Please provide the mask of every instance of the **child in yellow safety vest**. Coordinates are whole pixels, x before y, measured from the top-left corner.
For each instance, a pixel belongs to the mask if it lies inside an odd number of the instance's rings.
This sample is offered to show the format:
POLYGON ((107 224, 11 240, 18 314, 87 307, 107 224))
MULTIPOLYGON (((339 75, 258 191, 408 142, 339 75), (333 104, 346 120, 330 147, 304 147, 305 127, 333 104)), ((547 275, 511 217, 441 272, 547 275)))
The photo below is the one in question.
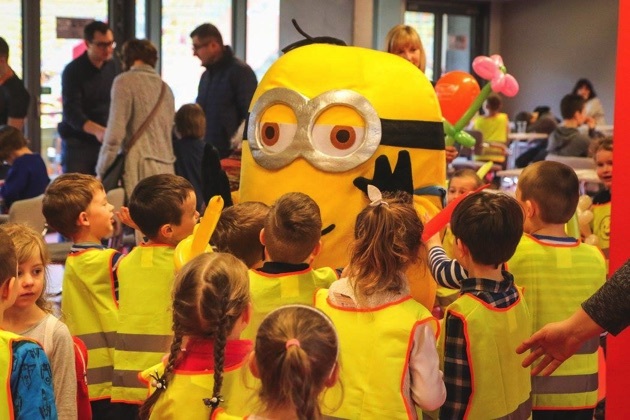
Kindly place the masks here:
POLYGON ((517 355, 514 350, 523 338, 528 338, 531 331, 530 315, 511 274, 502 269, 504 262, 512 256, 523 233, 523 213, 517 201, 507 195, 481 192, 467 197, 455 208, 451 220, 451 227, 455 240, 454 252, 458 262, 467 272, 467 278, 461 280, 460 295, 446 310, 438 347, 447 391, 447 398, 439 413, 439 419, 473 419, 496 418, 527 419, 531 417, 530 381, 529 370, 521 368, 523 357, 517 355))
POLYGON ((436 339, 439 329, 437 321, 426 308, 412 298, 405 272, 409 265, 418 261, 422 245, 421 237, 423 226, 408 194, 400 194, 383 198, 377 188, 368 185, 368 195, 373 202, 358 215, 355 225, 355 239, 351 246, 350 261, 340 279, 332 284, 329 290, 318 290, 315 306, 331 317, 339 333, 342 369, 340 375, 342 385, 335 386, 324 395, 324 414, 347 419, 372 418, 404 419, 423 417, 416 409, 434 410, 442 404, 446 395, 436 347, 436 339), (332 410, 338 403, 343 393, 343 403, 337 412, 332 410))
POLYGON ((58 176, 46 189, 43 201, 43 213, 49 226, 73 242, 71 250, 66 260, 62 287, 63 295, 61 307, 65 322, 71 334, 84 342, 88 350, 89 366, 87 370, 88 391, 92 412, 94 418, 112 418, 110 399, 116 330, 118 325, 118 304, 117 300, 118 284, 116 268, 123 254, 113 249, 108 249, 102 245, 102 240, 114 232, 114 220, 113 205, 108 203, 106 194, 100 181, 90 175, 75 173, 68 173, 58 176))
POLYGON ((208 419, 219 405, 236 414, 249 414, 247 403, 253 398, 253 387, 246 388, 240 371, 253 347, 251 341, 239 339, 240 334, 249 321, 251 314, 248 276, 246 266, 232 255, 223 253, 210 253, 198 256, 185 265, 177 275, 173 289, 172 319, 173 338, 168 356, 163 362, 144 371, 140 376, 149 386, 150 395, 140 410, 140 419, 184 418, 189 419, 208 419))
MULTIPOLYGON (((139 407, 147 396, 146 385, 138 379, 138 374, 147 368, 160 362, 162 355, 168 351, 172 338, 172 323, 170 309, 172 305, 171 292, 175 276, 174 254, 176 245, 183 239, 191 235, 199 217, 196 207, 196 197, 192 185, 185 178, 171 174, 160 174, 145 178, 136 185, 129 199, 128 215, 148 241, 137 246, 122 260, 118 267, 119 289, 119 320, 115 350, 112 386, 112 402, 117 403, 117 419, 135 419, 139 407)), ((125 211, 124 221, 128 222, 125 211)))
MULTIPOLYGON (((604 284, 606 276, 606 265, 603 255, 597 247, 580 242, 578 238, 569 237, 565 231, 565 225, 575 213, 579 197, 579 182, 576 174, 571 167, 555 161, 542 161, 526 166, 519 178, 515 196, 525 211, 524 228, 525 232, 513 256, 508 262, 508 267, 518 285, 524 288, 524 297, 532 317, 532 330, 537 331, 546 324, 566 319, 579 309, 581 304, 604 284)), ((568 359, 551 376, 532 376, 532 397, 534 418, 560 417, 573 419, 592 418, 598 395, 598 339, 594 338, 586 343, 577 354, 568 359)))
MULTIPOLYGON (((51 368, 46 355, 40 345, 33 341, 10 332, 0 329, 0 382, 4 385, 0 391, 0 419, 28 419, 35 418, 48 420, 57 419, 57 414, 53 392, 51 368)), ((19 291, 17 279, 17 256, 12 239, 4 232, 0 230, 0 323, 2 322, 5 311, 12 306, 18 297, 19 291)))
MULTIPOLYGON (((339 343, 336 331, 331 319, 319 310, 306 305, 287 305, 270 312, 262 322, 256 336, 255 351, 249 358, 249 366, 251 373, 261 381, 259 396, 261 405, 257 414, 247 416, 248 419, 322 419, 319 396, 325 389, 334 385, 338 381, 339 368, 338 361, 339 343)), ((232 416, 220 409, 215 411, 212 420, 234 420, 244 418, 232 416)))
POLYGON ((283 305, 290 304, 298 304, 313 305, 316 288, 327 287, 339 277, 332 268, 325 267, 314 269, 310 265, 322 248, 321 238, 322 222, 319 207, 312 198, 303 193, 293 192, 282 195, 271 207, 260 235, 260 242, 265 248, 265 260, 261 268, 249 270, 251 298, 253 310, 252 321, 243 333, 244 338, 253 339, 262 320, 269 312, 283 305))
POLYGON ((592 198, 593 205, 591 209, 593 214, 593 219, 591 223, 592 232, 598 237, 598 246, 602 251, 608 260, 609 252, 610 234, 611 198, 612 174, 613 152, 613 137, 607 137, 594 142, 592 146, 592 155, 595 161, 597 175, 604 187, 592 198))
POLYGON ((10 236, 16 248, 18 259, 18 274, 19 296, 15 303, 4 314, 4 319, 1 325, 3 329, 36 340, 42 344, 49 359, 52 370, 56 404, 59 420, 77 420, 77 380, 75 372, 74 343, 67 326, 52 314, 51 305, 46 298, 46 266, 49 260, 47 247, 41 234, 24 224, 8 223, 0 225, 0 229, 10 236))

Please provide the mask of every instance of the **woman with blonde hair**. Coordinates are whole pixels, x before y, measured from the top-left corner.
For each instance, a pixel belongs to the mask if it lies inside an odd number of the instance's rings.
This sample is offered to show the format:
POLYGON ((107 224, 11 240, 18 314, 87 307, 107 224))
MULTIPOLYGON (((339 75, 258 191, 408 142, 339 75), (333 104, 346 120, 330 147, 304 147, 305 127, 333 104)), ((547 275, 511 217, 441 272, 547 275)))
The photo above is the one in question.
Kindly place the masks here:
POLYGON ((409 61, 417 67, 424 73, 426 66, 426 54, 421 40, 416 30, 409 25, 399 24, 390 29, 386 37, 386 46, 387 52, 397 55, 409 61))

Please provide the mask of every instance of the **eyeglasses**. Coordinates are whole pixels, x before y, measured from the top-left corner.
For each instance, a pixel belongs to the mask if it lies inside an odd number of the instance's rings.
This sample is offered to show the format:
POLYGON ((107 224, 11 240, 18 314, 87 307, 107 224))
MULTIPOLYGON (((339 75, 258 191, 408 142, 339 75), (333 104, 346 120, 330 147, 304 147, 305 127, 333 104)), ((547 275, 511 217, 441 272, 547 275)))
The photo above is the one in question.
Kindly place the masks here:
POLYGON ((92 42, 92 44, 99 48, 104 49, 111 47, 114 48, 116 47, 116 43, 114 41, 111 41, 107 42, 92 42))
POLYGON ((211 43, 211 41, 208 41, 208 42, 198 45, 193 44, 192 46, 192 50, 195 52, 196 52, 201 49, 205 47, 211 43))

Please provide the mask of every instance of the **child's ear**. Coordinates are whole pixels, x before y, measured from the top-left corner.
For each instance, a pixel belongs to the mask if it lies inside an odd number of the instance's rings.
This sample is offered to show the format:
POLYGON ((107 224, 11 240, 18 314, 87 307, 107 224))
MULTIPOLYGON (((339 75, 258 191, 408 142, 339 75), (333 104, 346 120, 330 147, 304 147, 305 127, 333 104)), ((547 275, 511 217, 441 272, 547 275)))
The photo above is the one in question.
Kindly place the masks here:
POLYGON ((252 310, 252 304, 253 303, 249 302, 246 308, 241 315, 241 318, 244 324, 247 325, 249 324, 251 320, 252 310))
POLYGON ((337 382, 339 377, 339 365, 336 361, 335 364, 328 378, 325 380, 324 385, 329 388, 333 387, 337 382))
MULTIPOLYGON (((16 276, 13 276, 0 287, 0 297, 2 302, 6 302, 10 300, 14 284, 16 280, 16 276)), ((8 308, 3 308, 6 309, 8 308)))
POLYGON ((255 356, 255 351, 252 351, 249 355, 248 365, 251 372, 254 377, 260 379, 260 375, 255 356))
POLYGON ((538 206, 536 202, 531 200, 526 200, 524 204, 525 213, 525 217, 530 219, 535 216, 538 212, 538 206))
POLYGON ((262 228, 259 235, 259 239, 260 243, 264 246, 266 245, 265 236, 265 230, 266 229, 262 228))
POLYGON ((464 256, 468 255, 469 251, 468 247, 458 238, 455 239, 455 244, 460 254, 460 255, 464 256))
POLYGON ((88 226, 90 225, 89 220, 87 213, 88 212, 82 211, 77 218, 76 225, 79 226, 88 226))
POLYGON ((171 224, 165 224, 159 227, 158 233, 164 238, 169 239, 173 236, 173 230, 171 224))
POLYGON ((311 254, 312 259, 313 258, 317 256, 321 252, 322 248, 322 243, 321 239, 320 239, 313 250, 311 254))

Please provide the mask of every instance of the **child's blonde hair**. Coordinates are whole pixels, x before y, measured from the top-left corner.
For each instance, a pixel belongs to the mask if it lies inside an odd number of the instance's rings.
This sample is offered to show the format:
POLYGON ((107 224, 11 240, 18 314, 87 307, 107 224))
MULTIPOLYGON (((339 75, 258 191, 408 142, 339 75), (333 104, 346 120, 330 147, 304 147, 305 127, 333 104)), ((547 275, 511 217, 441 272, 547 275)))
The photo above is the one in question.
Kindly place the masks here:
POLYGON ((399 24, 390 29, 390 30, 386 36, 386 46, 387 52, 392 53, 397 49, 405 45, 410 44, 416 46, 420 52, 420 59, 418 67, 424 73, 426 66, 426 54, 421 40, 419 35, 415 29, 409 25, 399 24))
MULTIPOLYGON (((184 336, 207 338, 214 340, 214 386, 212 398, 217 403, 212 406, 213 411, 219 403, 223 377, 223 369, 224 353, 228 335, 241 315, 245 312, 250 301, 247 268, 242 262, 232 255, 224 253, 204 253, 189 261, 177 275, 173 288, 173 339, 164 373, 158 380, 165 385, 169 382, 182 350, 181 346, 184 336)), ((146 420, 150 415, 151 409, 167 386, 161 386, 145 401, 140 410, 140 417, 146 420)))
POLYGON ((14 223, 8 223, 0 225, 0 229, 4 232, 9 235, 14 245, 17 258, 17 265, 26 263, 35 256, 39 256, 44 267, 42 292, 35 302, 38 307, 46 312, 51 313, 52 311, 51 305, 46 298, 47 283, 48 277, 46 268, 50 261, 48 249, 41 234, 40 234, 26 224, 14 223))
POLYGON ((350 267, 350 276, 353 280, 353 286, 358 298, 364 297, 384 292, 396 292, 403 289, 405 281, 403 272, 405 268, 419 259, 419 252, 422 245, 421 238, 423 230, 423 225, 413 205, 411 195, 404 193, 397 193, 389 196, 384 194, 383 203, 367 206, 357 217, 355 225, 355 239, 351 248, 350 267))
POLYGON ((289 305, 276 309, 267 315, 258 329, 255 346, 256 365, 261 381, 260 399, 267 410, 290 406, 295 408, 298 419, 317 419, 321 417, 318 401, 318 396, 326 385, 332 385, 330 379, 334 374, 339 348, 337 333, 330 318, 318 309, 302 305, 289 305))

